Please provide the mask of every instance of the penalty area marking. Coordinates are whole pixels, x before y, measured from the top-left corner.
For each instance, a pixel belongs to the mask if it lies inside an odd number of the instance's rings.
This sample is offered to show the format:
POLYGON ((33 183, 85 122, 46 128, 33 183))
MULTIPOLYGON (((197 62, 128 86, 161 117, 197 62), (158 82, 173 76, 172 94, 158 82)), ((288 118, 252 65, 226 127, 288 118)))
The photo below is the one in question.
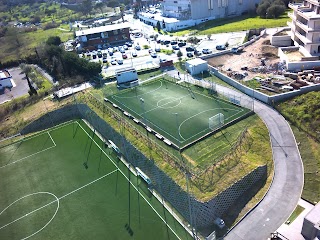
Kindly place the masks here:
POLYGON ((49 221, 41 228, 37 231, 28 236, 21 239, 22 240, 28 239, 29 238, 35 235, 40 232, 50 224, 51 222, 55 217, 59 209, 60 204, 59 199, 57 196, 49 192, 37 192, 35 193, 29 194, 22 197, 16 200, 5 208, 1 213, 0 211, 0 216, 9 208, 17 202, 25 198, 33 195, 42 194, 47 194, 52 196, 56 199, 55 200, 49 203, 26 214, 0 227, 0 230, 20 220, 41 209, 50 205, 55 202, 57 202, 57 207, 54 214, 53 215, 49 221))
POLYGON ((36 209, 6 224, 0 227, 0 230, 24 218, 48 206, 56 202, 58 203, 57 208, 53 216, 49 221, 47 224, 46 224, 40 229, 34 233, 26 237, 21 239, 22 240, 28 239, 41 231, 50 224, 51 221, 53 220, 57 213, 60 205, 60 200, 84 188, 118 171, 118 169, 116 169, 112 171, 78 188, 58 198, 57 196, 49 192, 40 192, 29 194, 20 198, 12 203, 8 206, 2 211, 1 210, 0 215, 11 206, 17 202, 29 196, 39 194, 47 194, 51 195, 56 199, 48 203, 43 206, 36 209))
MULTIPOLYGON (((34 153, 30 155, 24 157, 12 162, 2 166, 0 166, 0 170, 1 169, 5 167, 9 166, 16 163, 28 158, 36 155, 43 152, 48 150, 57 146, 49 132, 46 133, 49 135, 49 136, 51 140, 54 145, 50 147, 44 149, 40 151, 34 153)), ((26 141, 29 140, 28 138, 26 141)))

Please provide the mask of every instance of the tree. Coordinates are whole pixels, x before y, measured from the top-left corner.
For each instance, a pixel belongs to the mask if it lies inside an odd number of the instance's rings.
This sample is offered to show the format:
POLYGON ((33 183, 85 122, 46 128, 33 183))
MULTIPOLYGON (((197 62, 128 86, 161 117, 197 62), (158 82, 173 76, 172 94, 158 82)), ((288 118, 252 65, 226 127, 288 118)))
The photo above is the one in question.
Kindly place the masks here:
POLYGON ((208 33, 207 37, 210 41, 212 35, 210 33, 209 35, 208 33))
POLYGON ((107 5, 109 7, 114 8, 115 13, 116 11, 116 9, 115 8, 119 6, 119 2, 115 0, 112 0, 108 2, 107 5))
POLYGON ((81 5, 81 12, 86 15, 88 15, 91 13, 93 6, 92 8, 92 4, 91 0, 84 0, 81 5))
POLYGON ((157 21, 156 27, 157 27, 158 32, 160 32, 161 28, 160 21, 157 21))
POLYGON ((96 2, 95 9, 99 9, 102 15, 103 15, 103 9, 105 5, 105 3, 103 2, 98 2, 97 4, 96 2))
POLYGON ((277 18, 284 13, 285 9, 286 8, 282 5, 271 5, 267 10, 267 16, 270 17, 277 18))
POLYGON ((120 13, 122 20, 123 23, 124 21, 124 11, 125 7, 124 4, 121 4, 120 7, 120 13))
POLYGON ((258 6, 256 11, 258 15, 262 18, 266 18, 267 10, 270 6, 270 3, 269 2, 265 2, 261 4, 258 5, 260 6, 258 6))
POLYGON ((183 56, 182 52, 179 50, 177 53, 177 57, 180 58, 183 56))
POLYGON ((61 40, 59 36, 51 36, 47 39, 46 44, 48 45, 52 45, 59 46, 61 44, 61 40))

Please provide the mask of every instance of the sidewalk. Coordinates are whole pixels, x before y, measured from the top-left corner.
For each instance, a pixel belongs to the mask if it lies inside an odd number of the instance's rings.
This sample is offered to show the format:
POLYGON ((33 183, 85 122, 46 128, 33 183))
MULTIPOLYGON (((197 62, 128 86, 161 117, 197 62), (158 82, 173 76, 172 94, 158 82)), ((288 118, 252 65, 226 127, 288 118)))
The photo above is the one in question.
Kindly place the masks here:
POLYGON ((285 223, 281 225, 277 231, 279 233, 285 237, 291 240, 305 240, 301 233, 304 218, 308 213, 308 212, 315 206, 302 199, 300 199, 298 203, 301 207, 305 208, 301 214, 291 223, 289 225, 285 223))

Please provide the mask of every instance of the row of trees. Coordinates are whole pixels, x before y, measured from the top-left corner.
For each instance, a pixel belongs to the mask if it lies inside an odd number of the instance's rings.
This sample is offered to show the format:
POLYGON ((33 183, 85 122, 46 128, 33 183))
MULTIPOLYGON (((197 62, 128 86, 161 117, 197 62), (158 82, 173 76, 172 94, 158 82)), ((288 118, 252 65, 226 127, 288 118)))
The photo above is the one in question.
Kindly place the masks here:
POLYGON ((289 2, 286 0, 262 0, 258 6, 256 11, 258 15, 262 18, 277 18, 283 14, 287 8, 289 2))
POLYGON ((37 59, 41 66, 47 70, 55 79, 61 82, 66 82, 71 84, 75 84, 83 82, 93 77, 98 76, 101 72, 101 65, 98 63, 90 62, 84 59, 78 57, 77 53, 71 52, 67 52, 59 46, 61 42, 60 37, 49 37, 45 45, 40 47, 36 48, 37 59))

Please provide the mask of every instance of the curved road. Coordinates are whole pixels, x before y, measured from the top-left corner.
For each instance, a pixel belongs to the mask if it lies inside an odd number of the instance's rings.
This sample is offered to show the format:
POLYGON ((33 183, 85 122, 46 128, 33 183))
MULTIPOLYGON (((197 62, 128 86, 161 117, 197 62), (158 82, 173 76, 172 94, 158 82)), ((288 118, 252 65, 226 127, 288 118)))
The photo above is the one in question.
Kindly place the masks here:
POLYGON ((303 170, 303 166, 300 155, 292 130, 287 122, 279 113, 268 106, 258 101, 255 101, 255 111, 268 127, 270 137, 272 146, 274 165, 274 178, 271 186, 268 192, 262 201, 241 221, 233 228, 225 238, 227 240, 240 240, 244 239, 249 240, 266 239, 283 224, 294 210, 300 198, 303 186, 304 179, 303 170))
MULTIPOLYGON (((301 196, 304 180, 304 175, 303 166, 299 151, 292 131, 286 120, 276 111, 267 105, 255 99, 254 104, 254 111, 265 123, 269 131, 273 153, 274 169, 274 174, 273 181, 265 197, 232 229, 224 239, 227 240, 265 240, 270 237, 270 234, 274 232, 284 223, 294 210, 301 196)), ((219 92, 229 93, 233 95, 240 96, 242 99, 250 97, 244 94, 226 87, 216 85, 216 90, 219 92)), ((177 76, 177 71, 170 71, 167 73, 173 77, 177 76)), ((198 81, 189 76, 187 81, 198 81)))

